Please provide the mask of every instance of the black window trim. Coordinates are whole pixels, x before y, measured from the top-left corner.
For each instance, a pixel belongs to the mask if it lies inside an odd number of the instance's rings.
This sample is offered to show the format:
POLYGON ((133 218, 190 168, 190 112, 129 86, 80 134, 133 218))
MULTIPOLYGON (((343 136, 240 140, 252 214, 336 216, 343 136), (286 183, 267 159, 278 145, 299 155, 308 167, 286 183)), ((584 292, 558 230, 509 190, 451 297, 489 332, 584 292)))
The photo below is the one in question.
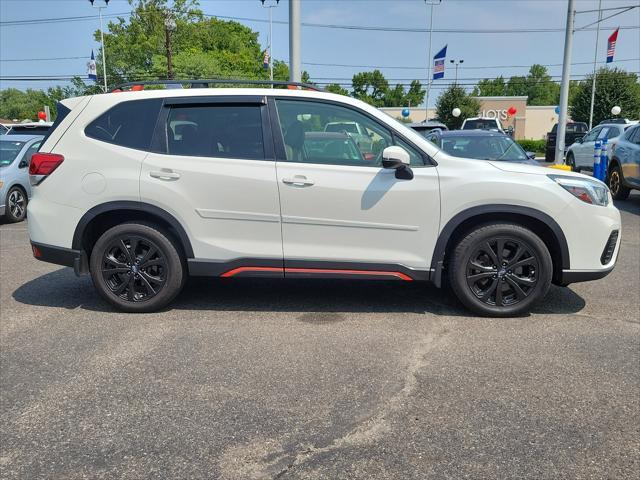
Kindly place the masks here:
MULTIPOLYGON (((170 111, 174 107, 219 106, 255 105, 260 107, 262 130, 264 158, 243 158, 238 160, 268 161, 275 162, 275 157, 271 124, 266 97, 253 95, 226 95, 222 96, 204 96, 170 97, 164 99, 155 127, 149 152, 170 156, 181 157, 186 155, 169 153, 167 123, 170 111)), ((221 157, 198 156, 202 158, 227 158, 221 157)))
MULTIPOLYGON (((392 137, 396 136, 416 150, 422 157, 424 163, 424 167, 434 167, 438 164, 424 150, 418 147, 411 141, 391 127, 381 122, 378 118, 355 106, 332 100, 319 98, 305 97, 293 97, 281 95, 269 95, 267 99, 271 121, 273 134, 273 138, 277 155, 276 161, 281 162, 287 162, 283 134, 280 125, 276 104, 276 100, 284 100, 303 101, 315 103, 324 103, 349 109, 365 116, 375 123, 380 124, 389 131, 392 137)), ((422 166, 412 166, 412 168, 422 168, 422 166)))

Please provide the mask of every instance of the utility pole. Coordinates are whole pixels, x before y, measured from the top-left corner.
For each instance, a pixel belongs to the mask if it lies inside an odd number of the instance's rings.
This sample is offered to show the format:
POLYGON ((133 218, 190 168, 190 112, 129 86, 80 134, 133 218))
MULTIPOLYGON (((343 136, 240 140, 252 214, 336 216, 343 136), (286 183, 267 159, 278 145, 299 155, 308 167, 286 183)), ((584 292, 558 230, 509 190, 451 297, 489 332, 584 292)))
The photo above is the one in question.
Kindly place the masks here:
POLYGON ((429 22, 428 48, 427 59, 427 85, 425 99, 425 122, 428 121, 428 111, 429 95, 432 81, 431 74, 431 68, 432 62, 431 53, 432 39, 433 17, 433 6, 440 4, 442 0, 425 0, 425 4, 428 6, 430 11, 429 16, 430 21, 429 22))
POLYGON ((100 25, 101 45, 102 53, 103 75, 104 81, 104 92, 106 93, 108 90, 107 83, 106 60, 106 51, 104 41, 103 25, 102 12, 103 9, 107 8, 108 4, 110 0, 104 0, 104 6, 94 5, 94 0, 89 0, 92 6, 98 9, 99 13, 100 25))
POLYGON ((455 68, 455 83, 457 86, 458 78, 458 68, 459 64, 465 63, 463 59, 458 60, 452 59, 450 61, 451 64, 454 64, 455 68))
POLYGON ((570 81, 571 57, 575 15, 574 0, 568 0, 565 39, 562 78, 560 96, 560 110, 556 141, 555 164, 562 164, 564 155, 566 126, 568 115, 568 100, 570 81))
MULTIPOLYGON (((260 0, 263 7, 268 9, 269 13, 269 26, 268 49, 269 60, 270 74, 270 80, 273 81, 273 57, 272 48, 273 42, 272 13, 272 9, 278 6, 280 0, 275 0, 275 5, 265 5, 265 0, 260 0)), ((271 84, 271 88, 273 88, 273 84, 271 84)))
POLYGON ((168 9, 164 11, 165 17, 164 23, 165 25, 165 44, 167 63, 167 79, 174 79, 174 74, 172 60, 172 52, 171 33, 175 30, 176 26, 176 22, 173 16, 173 12, 168 9))
POLYGON ((592 86, 591 99, 590 109, 589 124, 589 130, 593 129, 592 128, 594 107, 595 95, 596 84, 597 66, 597 58, 599 37, 600 25, 602 16, 601 5, 603 0, 599 0, 598 9, 598 20, 596 34, 596 39, 594 55, 593 72, 592 86))
POLYGON ((301 82, 301 17, 300 13, 301 7, 301 0, 289 0, 289 33, 290 81, 295 82, 301 82))

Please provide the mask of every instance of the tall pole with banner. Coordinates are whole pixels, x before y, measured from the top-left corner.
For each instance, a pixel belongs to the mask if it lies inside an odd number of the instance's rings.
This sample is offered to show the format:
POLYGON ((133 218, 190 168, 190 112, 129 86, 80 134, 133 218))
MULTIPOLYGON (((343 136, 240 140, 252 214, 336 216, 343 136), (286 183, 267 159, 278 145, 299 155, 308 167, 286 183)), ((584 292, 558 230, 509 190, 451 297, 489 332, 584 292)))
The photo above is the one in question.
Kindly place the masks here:
POLYGON ((102 54, 102 59, 103 73, 104 83, 103 88, 106 93, 108 89, 107 84, 106 59, 106 51, 104 41, 102 10, 106 8, 110 0, 103 0, 104 6, 94 4, 95 0, 89 0, 92 6, 98 9, 99 13, 100 27, 101 42, 102 54))
POLYGON ((429 30, 428 41, 427 64, 427 82, 425 98, 425 123, 428 119, 428 113, 429 97, 432 80, 431 77, 431 61, 432 63, 431 54, 432 39, 433 17, 433 9, 434 5, 439 5, 442 0, 425 0, 425 4, 429 7, 429 30))
MULTIPOLYGON (((270 72, 270 81, 273 81, 273 55, 272 51, 273 41, 273 36, 272 9, 278 5, 280 0, 275 0, 275 4, 265 5, 266 0, 260 0, 263 7, 268 9, 269 13, 269 27, 268 50, 268 64, 270 72)), ((271 84, 271 88, 273 88, 273 84, 271 84)))
POLYGON ((571 60, 575 13, 574 0, 568 0, 564 51, 561 86, 559 107, 560 109, 556 141, 555 164, 562 164, 564 160, 566 125, 568 117, 568 101, 570 81, 571 60))

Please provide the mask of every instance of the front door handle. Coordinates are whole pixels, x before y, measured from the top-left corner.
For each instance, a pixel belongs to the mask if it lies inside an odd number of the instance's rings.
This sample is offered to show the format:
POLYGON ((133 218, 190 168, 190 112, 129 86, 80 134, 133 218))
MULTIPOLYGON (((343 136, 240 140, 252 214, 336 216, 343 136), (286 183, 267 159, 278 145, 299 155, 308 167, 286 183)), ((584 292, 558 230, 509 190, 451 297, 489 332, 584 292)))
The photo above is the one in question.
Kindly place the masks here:
POLYGON ((314 181, 309 179, 305 176, 301 175, 296 175, 292 178, 284 178, 283 177, 282 182, 289 185, 302 186, 310 186, 314 185, 314 181))
POLYGON ((150 171, 149 173, 150 177, 168 181, 172 180, 176 180, 181 177, 180 173, 175 172, 170 169, 163 169, 160 171, 150 171))

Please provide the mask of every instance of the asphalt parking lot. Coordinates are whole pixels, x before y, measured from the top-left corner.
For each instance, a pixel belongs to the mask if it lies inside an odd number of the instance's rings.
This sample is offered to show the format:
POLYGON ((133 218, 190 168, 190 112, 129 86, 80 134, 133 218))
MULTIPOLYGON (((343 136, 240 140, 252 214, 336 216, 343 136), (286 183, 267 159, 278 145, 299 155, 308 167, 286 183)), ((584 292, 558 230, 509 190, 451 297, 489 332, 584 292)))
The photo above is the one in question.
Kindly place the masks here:
POLYGON ((199 280, 189 282, 173 309, 159 314, 131 315, 115 312, 95 294, 89 277, 77 278, 70 269, 35 261, 31 255, 25 223, 0 225, 0 355, 1 359, 0 476, 8 479, 151 478, 410 479, 515 478, 636 479, 640 466, 640 194, 623 203, 623 245, 616 270, 604 280, 561 288, 553 287, 544 302, 528 318, 486 319, 470 317, 449 294, 425 285, 350 281, 199 280))

